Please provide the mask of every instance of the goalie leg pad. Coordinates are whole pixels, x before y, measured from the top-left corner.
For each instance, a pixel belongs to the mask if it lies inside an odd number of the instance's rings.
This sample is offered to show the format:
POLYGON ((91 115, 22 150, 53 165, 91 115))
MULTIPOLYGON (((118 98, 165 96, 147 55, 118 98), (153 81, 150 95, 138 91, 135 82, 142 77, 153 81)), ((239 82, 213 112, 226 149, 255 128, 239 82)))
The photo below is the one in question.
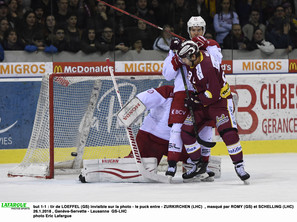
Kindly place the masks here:
MULTIPOLYGON (((81 172, 80 178, 81 182, 110 182, 117 183, 148 182, 152 182, 152 180, 147 179, 142 176, 138 171, 134 158, 120 158, 116 159, 105 159, 83 160, 83 168, 81 172)), ((151 172, 157 173, 157 158, 142 158, 144 164, 146 169, 151 172)))

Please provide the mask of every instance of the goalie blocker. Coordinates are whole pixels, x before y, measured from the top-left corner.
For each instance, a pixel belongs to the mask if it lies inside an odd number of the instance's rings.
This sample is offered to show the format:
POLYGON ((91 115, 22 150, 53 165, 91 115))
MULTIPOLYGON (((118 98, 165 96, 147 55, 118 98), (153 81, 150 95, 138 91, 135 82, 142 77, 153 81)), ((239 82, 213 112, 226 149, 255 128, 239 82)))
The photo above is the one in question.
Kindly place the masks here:
MULTIPOLYGON (((79 177, 80 181, 84 183, 99 182, 127 183, 143 183, 156 182, 142 176, 139 172, 135 163, 134 158, 118 158, 116 159, 105 159, 83 160, 83 168, 79 177)), ((210 159, 208 168, 215 173, 215 178, 220 178, 221 174, 221 158, 212 156, 210 159)), ((148 158, 142 158, 144 164, 146 169, 151 172, 157 173, 158 169, 157 163, 157 159, 153 157, 148 158)), ((183 167, 187 167, 185 164, 183 167)), ((198 182, 198 180, 193 182, 198 182)))
POLYGON ((125 127, 129 127, 145 112, 146 108, 146 106, 142 103, 140 99, 136 97, 135 97, 127 103, 118 113, 117 115, 119 120, 122 122, 125 127))

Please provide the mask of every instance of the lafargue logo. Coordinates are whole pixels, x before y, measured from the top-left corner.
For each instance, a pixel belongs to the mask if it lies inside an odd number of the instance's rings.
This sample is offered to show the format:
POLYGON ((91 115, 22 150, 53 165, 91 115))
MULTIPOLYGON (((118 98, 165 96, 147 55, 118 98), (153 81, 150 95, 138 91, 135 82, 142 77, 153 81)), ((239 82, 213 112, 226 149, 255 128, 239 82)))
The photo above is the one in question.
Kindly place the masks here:
POLYGON ((30 208, 27 203, 10 202, 4 202, 6 203, 1 203, 1 208, 5 208, 18 209, 30 209, 30 208))

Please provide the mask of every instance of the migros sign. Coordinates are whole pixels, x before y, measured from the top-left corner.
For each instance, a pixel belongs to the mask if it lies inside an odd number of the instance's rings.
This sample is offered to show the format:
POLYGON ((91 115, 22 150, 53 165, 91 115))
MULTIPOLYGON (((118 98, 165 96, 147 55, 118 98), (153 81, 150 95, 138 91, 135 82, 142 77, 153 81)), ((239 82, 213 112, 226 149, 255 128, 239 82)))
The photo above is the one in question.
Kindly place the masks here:
POLYGON ((163 61, 162 63, 154 62, 149 62, 147 63, 143 62, 139 62, 141 63, 135 63, 125 64, 124 68, 125 72, 162 72, 163 65, 163 61))
POLYGON ((119 61, 115 63, 115 68, 116 72, 137 72, 141 73, 146 72, 148 73, 153 72, 161 73, 163 68, 163 61, 132 61, 134 62, 126 61, 119 61))
POLYGON ((41 76, 46 73, 52 71, 52 68, 51 63, 4 63, 0 64, 0 76, 11 77, 20 76, 18 77, 25 76, 41 76))
POLYGON ((233 72, 236 73, 287 73, 288 71, 288 60, 286 59, 277 59, 273 60, 233 60, 233 72))
POLYGON ((257 62, 249 61, 245 61, 247 62, 243 62, 242 66, 243 70, 248 70, 246 71, 253 70, 261 71, 276 70, 281 70, 282 68, 282 66, 281 61, 269 61, 271 62, 265 61, 255 61, 257 62))

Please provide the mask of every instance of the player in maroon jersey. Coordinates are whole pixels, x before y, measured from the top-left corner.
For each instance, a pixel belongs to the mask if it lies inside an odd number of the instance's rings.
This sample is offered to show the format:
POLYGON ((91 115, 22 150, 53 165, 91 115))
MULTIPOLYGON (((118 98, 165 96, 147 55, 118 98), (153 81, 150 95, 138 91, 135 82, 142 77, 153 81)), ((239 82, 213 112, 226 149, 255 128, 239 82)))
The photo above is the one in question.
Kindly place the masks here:
MULTIPOLYGON (((157 157, 157 164, 159 164, 163 156, 163 155, 168 156, 168 146, 169 144, 171 127, 168 126, 168 121, 170 110, 171 105, 173 98, 174 86, 165 85, 157 88, 152 88, 137 94, 137 98, 146 106, 147 110, 150 110, 149 114, 144 118, 142 125, 139 130, 137 134, 136 139, 141 156, 142 157, 157 157)), ((214 173, 219 174, 220 170, 218 164, 217 166, 214 161, 210 163, 214 172, 208 170, 206 175, 202 178, 203 177, 196 177, 194 181, 213 181, 214 173)), ((207 122, 199 127, 199 137, 206 141, 211 141, 213 133, 207 122)), ((191 165, 191 161, 187 163, 189 156, 183 148, 177 160, 178 161, 182 161, 184 167, 189 168, 191 165)), ((132 150, 129 155, 124 158, 133 157, 132 150)), ((206 150, 203 146, 201 150, 206 150)), ((208 153, 204 154, 209 157, 208 153)))
MULTIPOLYGON (((180 39, 175 39, 171 41, 170 49, 169 53, 164 62, 163 69, 162 73, 167 81, 174 80, 174 98, 172 103, 171 110, 168 122, 172 127, 169 143, 168 152, 168 169, 165 174, 169 177, 174 177, 176 170, 176 163, 178 159, 182 149, 181 130, 182 124, 186 118, 189 112, 189 110, 184 106, 183 102, 186 97, 185 88, 184 84, 186 84, 189 91, 193 91, 192 85, 186 79, 186 83, 183 83, 183 80, 181 72, 181 68, 184 69, 181 62, 175 52, 183 41, 180 39)), ((212 54, 221 64, 222 58, 221 50, 219 46, 207 41, 203 36, 205 29, 206 24, 204 20, 201 16, 194 16, 189 19, 187 26, 190 39, 195 38, 202 43, 199 44, 203 49, 208 51, 211 55, 212 54)), ((210 148, 202 146, 201 150, 202 156, 206 159, 208 159, 210 155, 210 148)), ((214 124, 210 121, 208 127, 211 128, 214 124)))
MULTIPOLYGON (((237 125, 234 113, 234 106, 231 91, 229 85, 226 80, 224 72, 221 68, 219 62, 213 58, 210 54, 205 51, 200 51, 198 45, 194 42, 190 40, 182 43, 177 53, 187 68, 187 76, 196 91, 186 102, 186 106, 191 106, 194 108, 194 112, 196 123, 202 122, 206 120, 211 120, 215 121, 217 130, 226 145, 237 174, 246 183, 250 176, 244 169, 243 154, 237 130, 237 125)), ((190 156, 191 160, 195 163, 192 168, 185 173, 183 175, 184 180, 191 180, 195 175, 206 173, 207 162, 200 158, 200 152, 196 149, 199 145, 193 136, 194 128, 190 115, 184 123, 182 127, 181 137, 186 149, 190 156)))

